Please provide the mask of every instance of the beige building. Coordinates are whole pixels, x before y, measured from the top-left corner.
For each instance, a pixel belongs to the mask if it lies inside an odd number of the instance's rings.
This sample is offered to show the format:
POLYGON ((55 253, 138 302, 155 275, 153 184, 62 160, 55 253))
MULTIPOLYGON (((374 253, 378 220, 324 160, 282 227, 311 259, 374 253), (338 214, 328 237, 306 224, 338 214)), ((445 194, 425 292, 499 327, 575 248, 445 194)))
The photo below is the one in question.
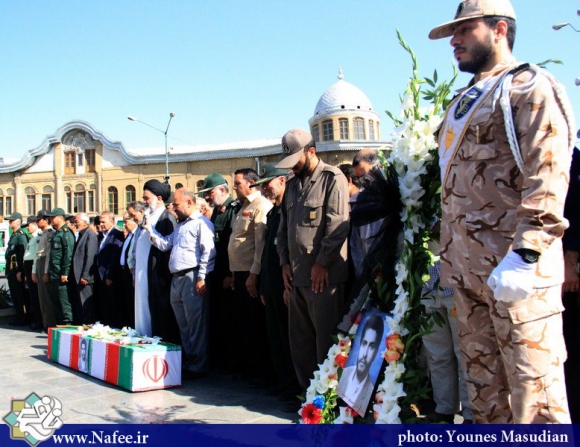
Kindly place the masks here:
MULTIPOLYGON (((5 160, 0 164, 0 216, 6 217, 16 210, 25 216, 34 215, 40 210, 61 207, 68 213, 85 212, 92 215, 108 209, 121 216, 128 202, 141 198, 143 184, 151 178, 164 179, 166 167, 165 148, 127 150, 120 141, 112 141, 86 121, 71 121, 58 129, 35 149, 27 150, 21 159, 5 160)), ((317 151, 324 162, 335 165, 351 162, 354 153, 362 148, 384 148, 390 145, 380 139, 380 117, 365 94, 355 86, 345 81, 340 71, 337 81, 321 96, 309 121, 310 130, 317 143, 317 151)), ((235 169, 251 167, 259 172, 265 163, 277 161, 282 153, 280 138, 206 146, 179 146, 172 148, 168 156, 168 168, 172 189, 184 186, 197 190, 202 188, 205 176, 214 172, 220 173, 231 183, 235 169)), ((300 123, 289 123, 289 127, 301 127, 300 123)))

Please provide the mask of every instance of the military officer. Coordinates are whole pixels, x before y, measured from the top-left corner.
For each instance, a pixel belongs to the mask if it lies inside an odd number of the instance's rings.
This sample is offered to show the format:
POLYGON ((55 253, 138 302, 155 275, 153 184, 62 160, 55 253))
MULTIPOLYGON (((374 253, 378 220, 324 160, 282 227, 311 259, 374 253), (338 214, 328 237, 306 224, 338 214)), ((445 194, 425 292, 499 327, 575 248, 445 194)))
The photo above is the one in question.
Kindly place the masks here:
POLYGON ((230 288, 224 288, 224 280, 227 284, 233 280, 229 267, 228 246, 233 224, 240 204, 231 197, 227 181, 222 175, 215 173, 207 176, 204 181, 204 188, 198 192, 213 208, 211 221, 214 226, 214 242, 216 250, 216 254, 214 271, 207 275, 206 281, 209 285, 210 295, 210 342, 209 347, 210 363, 213 367, 228 372, 235 372, 238 367, 238 362, 234 361, 237 349, 231 341, 235 335, 234 329, 237 319, 235 312, 233 292, 230 288))
POLYGON ((282 137, 283 158, 275 167, 292 170, 295 176, 288 181, 281 206, 280 224, 277 235, 277 247, 286 290, 290 292, 289 307, 289 333, 292 358, 300 384, 305 390, 309 385, 312 374, 325 359, 328 351, 333 342, 332 336, 344 312, 344 285, 348 275, 347 260, 347 238, 349 231, 348 183, 343 173, 337 168, 327 165, 317 156, 315 143, 311 135, 301 129, 293 129, 282 137))
POLYGON ((67 284, 70 271, 75 240, 74 236, 66 224, 65 213, 62 208, 54 208, 50 214, 52 221, 52 225, 55 230, 49 254, 49 262, 48 271, 50 283, 49 287, 51 298, 56 310, 57 324, 71 324, 73 319, 72 308, 67 291, 67 284))
POLYGON ((6 275, 10 292, 18 318, 10 324, 13 326, 25 326, 30 324, 31 320, 31 311, 24 280, 24 264, 23 257, 29 239, 21 229, 22 217, 20 213, 15 212, 8 218, 10 227, 13 233, 9 240, 5 254, 6 264, 6 275))

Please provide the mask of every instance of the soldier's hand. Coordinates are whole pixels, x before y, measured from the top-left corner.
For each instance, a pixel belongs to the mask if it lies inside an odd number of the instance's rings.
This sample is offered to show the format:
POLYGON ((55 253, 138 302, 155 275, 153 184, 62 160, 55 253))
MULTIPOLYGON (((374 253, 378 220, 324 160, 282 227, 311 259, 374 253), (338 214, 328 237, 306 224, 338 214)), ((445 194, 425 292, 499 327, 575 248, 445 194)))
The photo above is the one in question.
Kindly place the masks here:
POLYGON ((260 295, 260 299, 263 305, 265 306, 266 304, 266 299, 267 299, 265 295, 260 295))
POLYGON ((234 280, 233 276, 228 276, 224 278, 223 283, 223 288, 225 289, 229 289, 234 290, 234 280))
POLYGON ((36 273, 32 273, 32 274, 31 278, 34 283, 38 283, 38 275, 36 273))
POLYGON ((86 285, 88 284, 88 280, 87 280, 83 278, 82 277, 79 281, 80 284, 82 285, 86 285))
POLYGON ((105 282, 106 286, 108 287, 112 286, 113 282, 111 279, 106 279, 105 282))
POLYGON ((60 281, 62 282, 60 283, 68 283, 68 276, 65 275, 61 275, 60 281))
POLYGON ((16 278, 18 282, 22 282, 23 278, 22 279, 22 274, 21 272, 17 272, 16 277, 16 278))
POLYGON ((328 286, 329 282, 328 275, 328 269, 317 263, 315 263, 312 268, 311 271, 312 291, 316 293, 320 293, 324 291, 324 289, 328 286))
POLYGON ((43 282, 46 283, 50 283, 50 278, 48 274, 46 272, 43 276, 43 282))
POLYGON ((252 298, 257 298, 258 296, 257 284, 258 282, 258 275, 253 273, 250 273, 246 281, 245 285, 247 289, 248 292, 252 298))
POLYGON ((284 264, 282 267, 282 271, 285 289, 286 290, 290 292, 292 289, 292 281, 293 279, 291 266, 288 264, 284 264))

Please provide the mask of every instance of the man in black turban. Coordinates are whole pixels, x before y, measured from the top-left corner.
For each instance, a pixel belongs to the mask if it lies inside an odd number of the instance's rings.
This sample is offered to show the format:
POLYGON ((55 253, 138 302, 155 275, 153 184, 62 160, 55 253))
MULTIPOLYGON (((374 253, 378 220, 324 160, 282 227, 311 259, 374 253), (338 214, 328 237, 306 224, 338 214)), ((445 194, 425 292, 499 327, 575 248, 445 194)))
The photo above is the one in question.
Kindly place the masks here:
MULTIPOLYGON (((136 242, 135 255, 136 262, 135 269, 135 329, 141 333, 150 336, 159 336, 166 342, 180 344, 180 338, 178 326, 170 302, 170 291, 172 276, 169 270, 169 260, 170 252, 162 252, 150 243, 150 233, 142 230, 136 242)), ((170 197, 170 188, 156 179, 152 179, 145 182, 142 199, 148 206, 143 219, 160 234, 164 236, 172 233, 177 224, 176 220, 172 213, 166 210, 164 202, 170 197)))

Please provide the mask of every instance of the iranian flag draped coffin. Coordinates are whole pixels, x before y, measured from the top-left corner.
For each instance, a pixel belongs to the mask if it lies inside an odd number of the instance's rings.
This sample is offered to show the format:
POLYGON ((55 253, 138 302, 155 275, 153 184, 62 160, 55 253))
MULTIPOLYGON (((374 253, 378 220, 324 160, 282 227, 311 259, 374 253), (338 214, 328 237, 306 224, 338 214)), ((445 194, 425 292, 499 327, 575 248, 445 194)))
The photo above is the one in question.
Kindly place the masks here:
POLYGON ((85 336, 76 332, 76 328, 49 328, 48 341, 48 358, 53 361, 131 391, 143 391, 181 386, 181 346, 166 343, 152 344, 137 344, 123 345, 116 342, 105 341, 85 336))

